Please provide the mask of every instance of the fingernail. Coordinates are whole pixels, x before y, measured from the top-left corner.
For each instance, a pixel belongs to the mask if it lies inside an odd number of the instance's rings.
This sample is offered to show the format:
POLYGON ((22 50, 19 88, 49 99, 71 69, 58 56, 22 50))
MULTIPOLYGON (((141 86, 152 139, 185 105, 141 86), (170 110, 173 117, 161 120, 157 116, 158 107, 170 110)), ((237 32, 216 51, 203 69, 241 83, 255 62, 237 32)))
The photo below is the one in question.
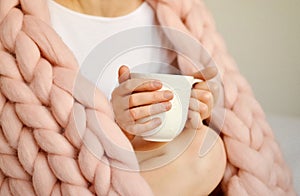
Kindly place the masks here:
POLYGON ((157 126, 161 124, 162 123, 160 118, 154 118, 152 122, 153 122, 153 124, 157 126))
POLYGON ((173 97, 173 93, 170 91, 165 91, 163 95, 164 97, 164 98, 168 99, 172 99, 173 97))
POLYGON ((161 87, 162 85, 163 84, 159 81, 154 81, 153 84, 154 87, 157 88, 161 87))
POLYGON ((164 107, 166 111, 170 110, 172 106, 173 105, 169 102, 165 102, 167 103, 164 103, 164 107))

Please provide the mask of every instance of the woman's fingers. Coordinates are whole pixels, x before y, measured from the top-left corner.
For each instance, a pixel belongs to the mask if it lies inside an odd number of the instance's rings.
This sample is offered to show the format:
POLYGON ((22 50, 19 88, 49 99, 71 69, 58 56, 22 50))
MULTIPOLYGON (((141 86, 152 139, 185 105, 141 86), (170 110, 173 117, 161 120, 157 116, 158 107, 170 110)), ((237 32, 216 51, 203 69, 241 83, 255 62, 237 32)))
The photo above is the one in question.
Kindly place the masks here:
POLYGON ((160 81, 156 80, 152 80, 138 79, 133 79, 132 81, 133 83, 137 82, 137 86, 136 84, 129 85, 129 87, 132 86, 136 86, 133 90, 133 92, 138 92, 153 91, 158 90, 162 88, 162 83, 160 81))
POLYGON ((119 109, 125 110, 141 106, 145 106, 160 103, 166 102, 170 101, 173 97, 173 93, 172 92, 167 90, 165 91, 159 91, 147 92, 135 93, 130 95, 120 96, 117 88, 115 90, 112 95, 113 105, 116 110, 121 110, 119 109))
POLYGON ((159 91, 162 87, 162 83, 158 80, 154 80, 135 78, 131 79, 130 74, 130 69, 126 66, 120 66, 118 74, 119 86, 113 90, 111 101, 115 115, 116 121, 120 127, 125 133, 128 139, 132 140, 135 136, 152 130, 159 126, 162 123, 160 118, 157 117, 153 118, 149 118, 153 115, 165 112, 171 109, 171 103, 169 102, 173 97, 173 93, 170 91, 159 91))
POLYGON ((194 98, 191 98, 190 101, 189 105, 189 109, 196 112, 199 112, 202 120, 206 119, 210 116, 210 112, 207 105, 194 98))
POLYGON ((164 103, 159 103, 151 105, 144 106, 132 108, 133 109, 129 109, 131 115, 133 119, 134 120, 138 120, 147 117, 164 112, 165 112, 171 109, 171 105, 172 106, 170 102, 162 102, 164 103))
POLYGON ((216 91, 217 93, 216 85, 215 85, 209 81, 207 81, 212 79, 217 75, 218 71, 216 67, 208 67, 206 68, 193 74, 193 77, 196 78, 203 80, 203 82, 196 83, 193 87, 191 94, 191 96, 189 106, 188 119, 186 125, 187 128, 201 128, 203 125, 203 120, 208 118, 210 117, 212 108, 213 108, 214 102, 217 98, 216 96, 214 100, 214 94, 211 92, 216 91))
POLYGON ((188 119, 185 126, 187 128, 197 129, 201 129, 203 125, 201 115, 200 117, 200 113, 195 111, 189 110, 188 113, 188 119))
POLYGON ((199 100, 200 101, 206 104, 210 110, 213 106, 214 100, 214 98, 211 92, 209 91, 197 89, 192 89, 191 96, 192 97, 199 100))
POLYGON ((205 81, 208 80, 212 79, 213 78, 217 75, 218 71, 216 67, 206 67, 206 68, 200 71, 193 74, 194 78, 197 78, 205 81))
POLYGON ((209 91, 210 91, 210 88, 208 82, 199 82, 195 84, 194 87, 196 89, 204 90, 209 91))
POLYGON ((124 65, 122 65, 119 69, 118 73, 119 77, 118 79, 120 84, 122 84, 118 87, 121 89, 123 89, 123 91, 120 91, 120 95, 129 94, 136 92, 153 91, 158 90, 162 87, 162 83, 158 80, 134 79, 129 80, 130 78, 130 71, 128 67, 124 65))
POLYGON ((218 99, 219 93, 219 89, 218 85, 214 82, 208 81, 204 82, 201 82, 197 83, 194 85, 194 89, 206 90, 207 91, 211 92, 213 96, 213 100, 215 104, 218 99))
POLYGON ((127 124, 126 128, 125 126, 127 132, 134 135, 140 135, 144 133, 152 130, 156 128, 161 125, 162 122, 160 118, 156 117, 156 118, 151 119, 145 122, 142 122, 136 121, 132 124, 127 124))
MULTIPOLYGON (((202 102, 197 105, 198 104, 194 104, 192 105, 196 105, 201 113, 203 113, 202 116, 203 114, 202 118, 204 119, 208 118, 212 110, 214 103, 214 99, 212 93, 210 91, 195 89, 193 89, 191 93, 191 97, 196 99, 202 102), (203 105, 203 104, 207 106, 206 107, 204 106, 203 105), (206 111, 201 111, 203 110, 208 110, 206 111)), ((195 111, 197 111, 196 109, 195 111)))
POLYGON ((166 103, 162 103, 146 106, 134 108, 121 111, 116 116, 116 120, 117 122, 124 131, 128 133, 127 136, 129 139, 132 138, 130 134, 136 135, 140 135, 145 132, 153 130, 161 124, 161 119, 157 117, 153 118, 149 120, 145 120, 145 117, 149 117, 153 115, 161 113, 167 111, 171 108, 171 103, 169 102, 164 102, 166 103))
POLYGON ((159 103, 169 101, 173 98, 173 93, 170 91, 166 90, 167 91, 144 92, 142 93, 137 93, 130 95, 129 100, 129 106, 130 108, 134 107, 147 105, 159 103))
POLYGON ((114 91, 114 94, 121 95, 121 96, 125 95, 129 95, 134 93, 135 92, 143 92, 147 91, 147 92, 151 91, 155 91, 161 89, 162 85, 162 84, 160 81, 156 80, 136 79, 129 79, 120 84, 114 91))
POLYGON ((130 79, 130 71, 128 67, 124 65, 122 65, 119 69, 118 74, 119 78, 118 76, 119 83, 122 83, 127 80, 130 79))

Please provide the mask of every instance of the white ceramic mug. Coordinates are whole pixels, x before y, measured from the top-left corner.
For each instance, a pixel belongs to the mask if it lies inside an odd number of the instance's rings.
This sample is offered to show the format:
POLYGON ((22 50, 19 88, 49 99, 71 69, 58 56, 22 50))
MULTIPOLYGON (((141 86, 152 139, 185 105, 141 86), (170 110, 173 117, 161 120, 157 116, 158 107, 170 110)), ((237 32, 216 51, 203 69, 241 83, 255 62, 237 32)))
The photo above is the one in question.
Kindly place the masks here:
POLYGON ((162 124, 158 127, 152 130, 141 135, 146 141, 167 142, 173 140, 176 136, 180 134, 184 127, 187 119, 189 104, 191 93, 192 85, 203 80, 195 79, 191 76, 189 76, 166 74, 142 73, 131 73, 131 78, 135 78, 152 79, 158 80, 162 82, 163 86, 160 90, 169 90, 173 92, 174 96, 171 101, 172 107, 169 111, 141 119, 140 120, 141 122, 145 122, 151 119, 151 118, 158 117, 162 120, 162 124))

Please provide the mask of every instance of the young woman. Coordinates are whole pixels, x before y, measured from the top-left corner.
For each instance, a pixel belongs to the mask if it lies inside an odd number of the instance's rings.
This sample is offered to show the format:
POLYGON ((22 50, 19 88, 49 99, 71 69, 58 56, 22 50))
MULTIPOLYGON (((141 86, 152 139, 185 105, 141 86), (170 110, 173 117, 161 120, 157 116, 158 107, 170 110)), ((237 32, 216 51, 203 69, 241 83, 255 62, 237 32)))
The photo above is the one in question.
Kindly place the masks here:
MULTIPOLYGON (((128 57, 122 63, 128 66, 117 65, 110 73, 114 76, 108 86, 98 85, 99 89, 106 92, 107 97, 111 99, 117 123, 131 141, 135 149, 145 151, 156 149, 140 162, 142 168, 149 163, 158 162, 175 153, 186 137, 193 138, 186 148, 171 160, 157 168, 140 172, 151 188, 155 195, 207 195, 213 191, 223 177, 226 161, 226 156, 222 141, 213 130, 203 125, 202 121, 210 117, 214 101, 213 93, 209 89, 206 81, 196 84, 192 90, 189 112, 189 119, 183 132, 174 141, 169 144, 141 141, 137 141, 133 139, 136 135, 153 129, 163 123, 157 118, 142 124, 136 121, 142 118, 167 111, 172 107, 170 100, 174 97, 171 91, 157 91, 163 86, 159 80, 138 80, 130 78, 130 70, 135 62, 142 62, 148 58, 149 53, 154 55, 157 61, 168 58, 161 50, 158 54, 153 48, 128 57), (199 152, 204 142, 214 143, 205 156, 200 157, 199 152), (115 84, 118 80, 120 85, 115 88, 115 84), (210 138, 216 138, 211 141, 203 141, 210 138), (127 100, 129 104, 122 104, 127 100)), ((148 3, 141 0, 58 0, 48 0, 52 24, 57 32, 74 53, 80 65, 95 46, 113 34, 127 29, 158 24, 153 10, 148 3)), ((210 68, 201 73, 195 73, 196 77, 207 80, 213 78, 216 74, 216 69, 210 68)), ((156 38, 157 34, 150 34, 144 36, 156 38)), ((89 73, 84 74, 89 78, 89 73)))

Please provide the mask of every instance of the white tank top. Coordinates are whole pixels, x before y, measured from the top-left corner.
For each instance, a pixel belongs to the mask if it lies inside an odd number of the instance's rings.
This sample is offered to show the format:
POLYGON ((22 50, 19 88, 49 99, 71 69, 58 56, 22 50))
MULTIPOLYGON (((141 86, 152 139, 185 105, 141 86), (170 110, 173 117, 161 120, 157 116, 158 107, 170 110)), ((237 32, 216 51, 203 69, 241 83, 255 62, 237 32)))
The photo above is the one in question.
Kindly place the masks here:
MULTIPOLYGON (((153 25, 157 24, 155 13, 148 3, 144 2, 134 11, 126 15, 118 17, 104 17, 88 15, 76 12, 60 5, 52 0, 48 0, 50 14, 52 25, 61 38, 74 54, 79 64, 82 65, 86 58, 95 47, 111 36, 119 32, 133 28, 153 25)), ((163 64, 170 64, 172 59, 170 56, 170 52, 159 48, 143 48, 127 52, 116 59, 110 64, 108 68, 103 65, 95 63, 95 66, 87 68, 83 68, 81 71, 83 75, 96 84, 98 88, 102 90, 107 97, 110 98, 111 93, 118 84, 118 68, 124 64, 131 68, 138 67, 135 71, 144 72, 172 72, 169 66, 162 67, 163 64), (161 64, 159 63, 152 67, 147 66, 142 68, 137 66, 148 62, 164 62, 161 64), (100 78, 94 74, 96 69, 102 69, 103 73, 100 78)), ((155 32, 145 35, 145 38, 150 39, 159 39, 157 33, 155 32)), ((110 47, 117 47, 115 44, 110 47)))

